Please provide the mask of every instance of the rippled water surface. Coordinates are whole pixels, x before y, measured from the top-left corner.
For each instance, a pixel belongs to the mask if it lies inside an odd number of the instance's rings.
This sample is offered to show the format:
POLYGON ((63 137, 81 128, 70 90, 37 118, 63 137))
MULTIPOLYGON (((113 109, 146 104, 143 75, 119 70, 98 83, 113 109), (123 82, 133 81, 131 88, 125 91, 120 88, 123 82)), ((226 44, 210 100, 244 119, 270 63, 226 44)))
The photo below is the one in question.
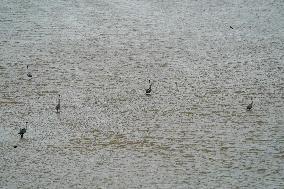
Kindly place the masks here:
POLYGON ((283 129, 283 102, 284 75, 283 70, 284 34, 284 5, 282 0, 237 1, 203 0, 95 0, 60 1, 1 0, 0 11, 0 128, 0 188, 270 188, 284 188, 283 153, 284 134, 283 129), (28 128, 23 140, 17 133, 24 125, 28 121, 28 128), (61 113, 56 113, 55 107, 59 93, 61 97, 61 113), (145 96, 145 90, 149 85, 149 78, 153 83, 151 96, 145 96), (246 111, 246 107, 251 101, 252 97, 254 102, 252 111, 246 111), (26 77, 28 72, 32 72, 33 78, 26 77))

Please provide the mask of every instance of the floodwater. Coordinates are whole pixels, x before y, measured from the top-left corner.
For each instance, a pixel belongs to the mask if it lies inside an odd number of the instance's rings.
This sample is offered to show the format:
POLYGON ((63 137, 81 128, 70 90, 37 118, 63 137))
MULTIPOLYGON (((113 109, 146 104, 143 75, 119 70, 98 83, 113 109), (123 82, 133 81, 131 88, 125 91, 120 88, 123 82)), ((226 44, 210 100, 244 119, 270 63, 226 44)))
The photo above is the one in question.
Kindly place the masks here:
POLYGON ((0 13, 0 188, 221 188, 284 188, 283 154, 284 76, 283 69, 284 35, 284 5, 282 0, 237 1, 223 0, 79 0, 75 1, 1 0, 0 13), (57 114, 55 109, 59 93, 61 97, 61 112, 57 114), (25 125, 28 120, 28 127, 23 139, 17 134, 25 125), (153 84, 151 96, 146 96, 145 91, 149 86, 149 78, 153 84), (246 112, 246 107, 251 101, 253 97, 253 109, 246 112), (28 72, 32 72, 33 78, 26 77, 28 72))

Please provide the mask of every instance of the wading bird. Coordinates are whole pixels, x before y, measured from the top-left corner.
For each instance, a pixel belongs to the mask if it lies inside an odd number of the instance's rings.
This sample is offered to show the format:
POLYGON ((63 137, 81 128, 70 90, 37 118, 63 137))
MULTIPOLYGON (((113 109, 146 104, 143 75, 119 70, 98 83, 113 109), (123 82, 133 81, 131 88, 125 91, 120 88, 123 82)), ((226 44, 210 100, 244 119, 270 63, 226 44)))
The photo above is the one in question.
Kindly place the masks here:
POLYGON ((58 114, 60 110, 60 95, 58 95, 58 104, 56 106, 56 110, 58 114))
POLYGON ((27 67, 27 71, 28 71, 27 75, 28 77, 32 77, 32 75, 29 71, 28 64, 27 67))
POLYGON ((27 123, 29 122, 26 122, 26 127, 19 130, 21 131, 17 134, 20 134, 21 138, 23 138, 23 136, 26 132, 27 128, 27 123))
POLYGON ((252 108, 253 102, 253 98, 251 98, 252 102, 247 106, 247 110, 251 110, 252 108))
POLYGON ((146 89, 146 95, 150 95, 151 91, 152 82, 151 84, 150 80, 149 79, 149 81, 150 85, 148 89, 146 89))

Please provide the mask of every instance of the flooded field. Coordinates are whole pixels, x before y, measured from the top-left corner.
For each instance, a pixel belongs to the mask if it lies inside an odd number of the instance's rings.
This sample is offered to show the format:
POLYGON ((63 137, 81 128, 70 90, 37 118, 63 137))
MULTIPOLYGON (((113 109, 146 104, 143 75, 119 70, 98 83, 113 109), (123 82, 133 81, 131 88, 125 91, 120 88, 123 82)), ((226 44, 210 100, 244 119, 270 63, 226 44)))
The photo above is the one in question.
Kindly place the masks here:
POLYGON ((284 5, 282 0, 265 0, 253 1, 235 0, 94 0, 60 1, 1 0, 0 15, 0 188, 194 188, 284 188, 283 158, 284 123, 284 73, 283 69, 284 35, 284 5), (24 126, 28 122, 27 132, 22 140, 18 133, 24 126), (149 78, 153 84, 151 95, 145 95, 145 91, 149 86, 149 78), (59 93, 61 101, 60 113, 55 112, 59 93), (246 110, 247 106, 253 98, 253 107, 251 111, 246 110), (33 77, 26 76, 29 71, 33 77))

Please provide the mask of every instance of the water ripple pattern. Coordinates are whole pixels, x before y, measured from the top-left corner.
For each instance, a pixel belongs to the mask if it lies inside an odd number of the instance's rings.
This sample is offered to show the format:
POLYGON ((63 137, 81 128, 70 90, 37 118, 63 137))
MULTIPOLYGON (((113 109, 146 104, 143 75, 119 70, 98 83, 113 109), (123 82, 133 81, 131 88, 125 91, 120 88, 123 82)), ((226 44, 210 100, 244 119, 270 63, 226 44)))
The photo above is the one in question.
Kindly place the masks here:
POLYGON ((283 63, 284 41, 284 5, 282 0, 235 1, 223 0, 79 0, 75 1, 57 0, 0 0, 0 184, 0 188, 182 188, 258 188, 284 188, 283 149, 284 133, 283 128, 284 82, 283 63), (29 127, 21 140, 18 131, 24 127, 27 120, 29 127), (149 86, 149 78, 153 84, 151 95, 145 95, 145 91, 149 86), (59 93, 61 95, 60 114, 55 111, 59 93), (245 110, 253 97, 253 107, 251 111, 245 110), (27 76, 28 72, 32 73, 32 77, 27 76))

